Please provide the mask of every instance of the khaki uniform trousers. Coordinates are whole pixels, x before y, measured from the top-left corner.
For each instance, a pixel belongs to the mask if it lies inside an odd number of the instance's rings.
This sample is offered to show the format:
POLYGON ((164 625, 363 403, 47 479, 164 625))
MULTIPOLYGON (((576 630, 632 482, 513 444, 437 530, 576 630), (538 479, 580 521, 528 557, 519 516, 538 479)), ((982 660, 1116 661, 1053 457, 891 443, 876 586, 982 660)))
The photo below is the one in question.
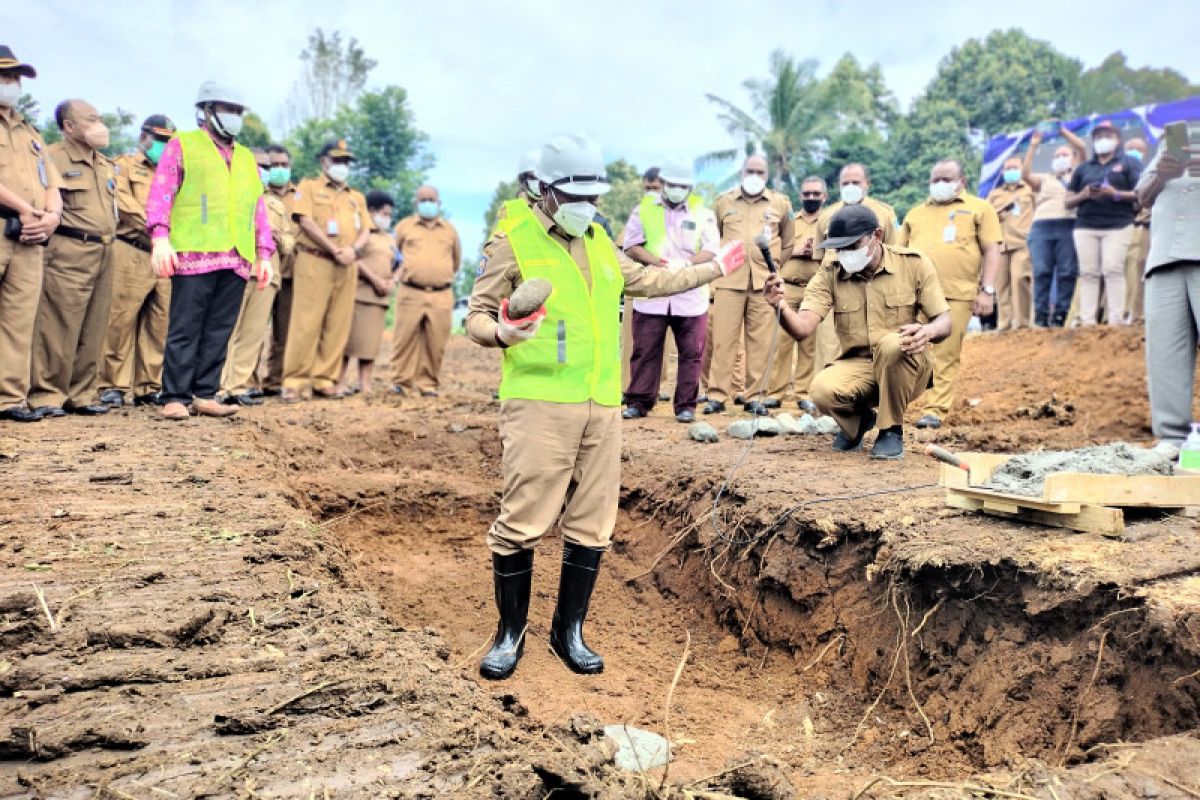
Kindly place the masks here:
POLYGON ((737 396, 735 376, 737 351, 744 342, 745 354, 745 383, 743 390, 748 400, 757 395, 763 384, 763 378, 768 368, 766 362, 770 340, 775 321, 775 312, 764 300, 761 292, 748 289, 718 289, 714 291, 713 327, 710 331, 713 347, 710 382, 708 386, 708 398, 726 403, 737 396))
POLYGON ((452 289, 429 291, 401 284, 397 288, 393 335, 392 372, 394 384, 407 390, 436 391, 439 386, 439 376, 445 350, 451 332, 454 297, 452 289))
MULTIPOLYGON (((768 389, 770 398, 782 401, 793 398, 792 391, 794 386, 794 400, 809 399, 809 389, 813 378, 816 343, 814 335, 797 342, 785 331, 780 329, 768 389)), ((804 298, 805 287, 784 283, 784 302, 794 311, 798 311, 804 298)))
POLYGON ((836 361, 841 351, 840 341, 837 335, 833 313, 829 313, 818 325, 813 337, 814 343, 814 370, 817 372, 836 361))
POLYGON ((96 402, 100 361, 105 341, 112 298, 112 247, 96 243, 86 243, 60 236, 53 236, 47 249, 41 296, 34 328, 29 404, 33 408, 45 406, 83 406, 96 402))
POLYGON ((293 271, 293 299, 284 358, 283 387, 303 391, 312 388, 324 390, 334 388, 340 376, 345 346, 348 340, 352 320, 357 278, 357 264, 344 266, 327 259, 300 251, 296 256, 293 271))
POLYGON ((291 276, 283 277, 274 299, 270 325, 264 345, 264 351, 257 368, 255 378, 257 385, 265 389, 278 389, 282 386, 283 365, 288 329, 290 323, 293 292, 293 282, 291 276))
POLYGON ((1135 225, 1132 231, 1130 245, 1126 255, 1125 268, 1126 283, 1125 302, 1126 319, 1132 322, 1140 323, 1144 321, 1144 273, 1150 245, 1150 231, 1148 227, 1135 225))
MULTIPOLYGON (((712 373, 713 335, 713 322, 714 316, 713 305, 710 304, 707 321, 707 333, 702 358, 701 378, 700 391, 701 396, 706 397, 712 373)), ((733 386, 735 396, 744 394, 745 386, 745 355, 743 342, 739 339, 734 367, 733 386)))
POLYGON ((891 333, 882 337, 872 350, 871 357, 840 359, 819 372, 813 380, 810 391, 813 401, 821 411, 832 416, 846 436, 857 436, 862 414, 867 408, 878 407, 877 427, 881 430, 903 424, 906 408, 928 385, 933 369, 928 353, 912 356, 901 351, 899 333, 891 333))
POLYGON ((1033 321, 1032 267, 1028 250, 1023 248, 1001 252, 1000 263, 995 282, 997 309, 997 329, 1002 331, 1012 329, 1031 327, 1033 321))
POLYGON ((29 391, 33 332, 42 288, 44 247, 27 246, 0 236, 0 411, 23 405, 29 391))
POLYGON ((163 356, 168 325, 171 285, 170 278, 158 278, 153 271, 149 255, 118 239, 113 245, 112 301, 100 370, 99 389, 101 393, 109 389, 141 396, 161 390, 163 356))
POLYGON ((265 344, 274 303, 281 281, 277 273, 273 273, 270 283, 260 291, 256 278, 252 276, 247 280, 237 321, 229 341, 226 358, 221 377, 221 391, 227 395, 242 394, 255 385, 254 374, 265 344))
POLYGON ((533 547, 557 520, 564 540, 589 548, 607 548, 616 522, 620 490, 621 410, 616 406, 603 406, 594 402, 562 403, 516 399, 501 402, 499 428, 502 444, 503 491, 499 516, 488 531, 487 542, 492 552, 506 556, 533 547))
POLYGON ((927 397, 924 412, 935 416, 940 420, 944 420, 952 405, 954 394, 954 386, 960 366, 962 345, 968 326, 973 315, 973 301, 947 299, 952 327, 950 336, 941 342, 931 345, 930 350, 933 364, 934 382, 927 397))

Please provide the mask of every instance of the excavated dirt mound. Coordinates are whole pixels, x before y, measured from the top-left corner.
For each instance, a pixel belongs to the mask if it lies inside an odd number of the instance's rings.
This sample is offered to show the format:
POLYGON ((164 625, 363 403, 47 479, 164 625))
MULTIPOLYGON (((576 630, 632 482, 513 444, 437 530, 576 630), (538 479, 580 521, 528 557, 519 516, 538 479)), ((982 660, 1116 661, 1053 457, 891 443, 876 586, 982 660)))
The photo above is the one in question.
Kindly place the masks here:
MULTIPOLYGON (((157 423, 144 409, 0 431, 0 797, 170 797, 686 797, 703 789, 747 797, 959 797, 984 786, 1035 798, 1195 797, 1200 791, 1200 523, 1179 516, 1147 515, 1131 520, 1121 541, 968 515, 943 507, 932 462, 871 463, 863 454, 833 455, 822 436, 758 441, 714 516, 711 500, 744 443, 694 444, 661 407, 649 419, 624 426, 623 515, 589 617, 588 639, 608 660, 603 676, 571 675, 545 646, 557 581, 558 540, 550 535, 538 551, 527 652, 514 678, 497 685, 480 681, 474 669, 495 625, 485 530, 498 508, 499 448, 492 401, 498 354, 453 341, 443 397, 437 401, 371 397, 244 410, 236 422, 157 423), (676 750, 669 776, 617 772, 600 728, 622 722, 665 734, 676 750)), ((935 438, 954 444, 987 434, 1000 447, 1081 446, 1098 436, 1004 408, 976 360, 1013 361, 1012 385, 1056 364, 1087 359, 1092 346, 1134 341, 1136 332, 1099 330, 981 337, 969 345, 962 396, 983 401, 953 415, 935 438)), ((1140 424, 1097 402, 1112 439, 1144 440, 1140 424)), ((1087 409, 1100 396, 1076 384, 1059 402, 1087 409)))

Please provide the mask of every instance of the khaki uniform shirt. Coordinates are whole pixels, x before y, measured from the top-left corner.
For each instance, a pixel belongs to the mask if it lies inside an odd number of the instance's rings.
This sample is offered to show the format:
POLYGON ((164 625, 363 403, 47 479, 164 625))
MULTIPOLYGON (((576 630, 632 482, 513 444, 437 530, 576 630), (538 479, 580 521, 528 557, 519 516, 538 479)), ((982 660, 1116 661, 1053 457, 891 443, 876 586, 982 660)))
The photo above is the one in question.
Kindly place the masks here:
POLYGON ((848 274, 838 266, 824 266, 808 285, 801 308, 824 318, 833 310, 841 358, 869 356, 881 338, 905 325, 917 323, 921 313, 927 321, 949 310, 933 264, 926 256, 914 250, 883 244, 883 258, 877 271, 869 277, 848 274))
POLYGON ((452 284, 461 262, 461 243, 459 235, 453 225, 440 217, 425 221, 415 214, 399 221, 395 227, 395 243, 403 259, 399 275, 403 283, 422 288, 442 288, 452 284))
POLYGON ((388 306, 390 301, 390 293, 381 296, 377 294, 373 286, 363 277, 365 272, 369 272, 387 284, 392 280, 392 267, 394 258, 393 236, 386 231, 372 231, 368 239, 358 263, 358 280, 355 297, 356 302, 373 305, 388 306))
POLYGON ((1006 252, 1024 249, 1029 231, 1032 225, 1034 212, 1034 193, 1031 187, 1022 180, 1015 185, 999 184, 989 194, 987 199, 996 211, 1000 220, 1003 236, 1002 249, 1006 252))
POLYGON ((81 147, 66 138, 47 147, 47 156, 57 169, 62 178, 63 215, 62 226, 99 235, 110 235, 116 232, 118 218, 115 165, 111 159, 97 151, 81 147))
POLYGON ((791 250, 794 244, 794 223, 791 203, 786 195, 766 189, 758 197, 747 198, 740 187, 721 194, 717 199, 713 210, 716 218, 722 246, 734 240, 743 240, 748 260, 742 270, 720 278, 713 283, 714 288, 749 290, 756 291, 761 290, 769 273, 760 250, 754 240, 766 225, 771 237, 769 249, 776 264, 780 264, 782 250, 791 250))
POLYGON ((1073 219, 1075 215, 1075 210, 1066 208, 1065 201, 1067 191, 1066 187, 1070 180, 1073 173, 1069 172, 1061 177, 1052 173, 1044 173, 1036 175, 1040 180, 1040 187, 1035 199, 1036 208, 1033 221, 1046 220, 1073 219))
POLYGON ((142 152, 138 152, 120 155, 114 159, 116 171, 118 219, 117 232, 120 237, 141 242, 148 248, 151 243, 149 234, 146 228, 146 203, 155 171, 155 165, 148 160, 142 152))
POLYGON ((998 216, 990 203, 964 191, 950 202, 938 205, 930 199, 908 211, 900 232, 900 244, 915 249, 932 259, 947 300, 972 301, 979 293, 983 251, 987 245, 1002 243, 1003 237, 998 216))
POLYGON ((798 286, 806 286, 819 269, 824 252, 816 247, 822 240, 818 231, 819 212, 809 217, 802 209, 794 215, 794 247, 792 256, 780 270, 781 277, 788 283, 798 286), (811 256, 805 257, 800 256, 807 239, 812 239, 813 249, 811 256))
MULTIPOLYGON (((341 247, 352 247, 364 225, 368 225, 366 201, 361 193, 345 184, 336 185, 325 176, 303 179, 293 193, 292 217, 306 216, 313 220, 330 241, 341 247)), ((297 245, 324 252, 323 248, 300 229, 297 236, 297 245)))
MULTIPOLYGON (((501 300, 510 296, 513 290, 523 282, 519 266, 505 231, 497 230, 485 245, 469 306, 465 329, 472 340, 484 346, 499 346, 495 337, 501 300)), ((671 295, 703 285, 722 275, 715 261, 672 270, 643 265, 630 259, 614 244, 614 250, 624 281, 624 294, 633 297, 650 297, 671 295)), ((569 237, 536 205, 533 212, 537 220, 558 244, 568 251, 589 288, 591 284, 590 268, 584 240, 578 237, 569 237)), ((617 315, 620 309, 613 307, 612 314, 617 315)), ((591 229, 584 236, 593 236, 591 229)))
POLYGON ((291 261, 296 242, 297 226, 290 217, 287 201, 283 197, 268 190, 263 196, 275 245, 275 251, 272 257, 272 265, 274 272, 272 283, 282 279, 284 264, 291 261))
POLYGON ((44 210, 46 189, 61 189, 62 183, 57 167, 46 157, 46 147, 39 133, 14 109, 0 110, 0 183, 27 202, 36 210, 44 210))
MULTIPOLYGON (((295 198, 295 185, 290 182, 278 188, 270 186, 266 187, 264 195, 268 197, 274 196, 283 201, 287 226, 291 244, 286 255, 281 255, 279 251, 280 243, 277 239, 277 254, 282 256, 278 259, 279 274, 282 279, 290 279, 295 258, 295 249, 299 234, 299 227, 294 218, 295 198)), ((276 229, 272 221, 272 230, 274 235, 276 229)))

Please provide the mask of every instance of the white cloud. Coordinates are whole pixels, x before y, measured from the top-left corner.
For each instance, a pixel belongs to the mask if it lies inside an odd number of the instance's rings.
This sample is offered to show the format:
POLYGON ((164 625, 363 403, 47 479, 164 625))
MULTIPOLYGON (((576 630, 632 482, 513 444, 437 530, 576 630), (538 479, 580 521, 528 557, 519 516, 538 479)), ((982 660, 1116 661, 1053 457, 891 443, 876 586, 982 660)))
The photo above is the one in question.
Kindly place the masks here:
POLYGON ((191 100, 202 79, 221 80, 241 87, 252 107, 276 129, 300 66, 297 55, 316 25, 356 37, 378 64, 371 83, 403 85, 409 92, 419 126, 430 134, 437 165, 431 175, 462 230, 468 251, 478 244, 484 206, 493 186, 513 173, 518 155, 559 129, 585 131, 601 143, 609 157, 623 156, 641 166, 668 153, 699 154, 731 143, 704 97, 706 91, 743 102, 742 80, 765 73, 768 52, 776 48, 819 59, 824 69, 847 50, 866 63, 880 62, 889 86, 904 103, 920 92, 932 77, 938 62, 954 45, 997 28, 1020 27, 1091 66, 1116 49, 1124 50, 1133 65, 1173 66, 1195 80, 1200 76, 1200 52, 1191 39, 1198 12, 1189 0, 1159 3, 1149 13, 1117 0, 1098 0, 1087 5, 1021 0, 986 6, 976 3, 759 0, 742 4, 709 0, 667 4, 620 0, 600 4, 512 0, 506 3, 261 0, 255 4, 215 0, 132 0, 116 5, 44 0, 7 15, 3 39, 23 58, 39 67, 40 78, 27 84, 47 113, 59 99, 80 95, 105 110, 121 105, 139 116, 165 111, 184 128, 192 122, 191 100))

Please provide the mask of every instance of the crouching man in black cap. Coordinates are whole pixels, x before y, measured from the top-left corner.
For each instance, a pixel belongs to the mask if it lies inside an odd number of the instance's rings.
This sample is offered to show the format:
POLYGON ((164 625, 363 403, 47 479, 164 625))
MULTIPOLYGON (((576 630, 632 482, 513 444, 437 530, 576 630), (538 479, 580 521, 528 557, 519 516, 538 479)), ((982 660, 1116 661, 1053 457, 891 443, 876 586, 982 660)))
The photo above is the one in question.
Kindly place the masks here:
POLYGON ((784 301, 784 285, 778 274, 770 275, 763 290, 767 303, 780 310, 780 321, 785 331, 798 341, 812 335, 825 315, 833 312, 839 344, 838 358, 813 379, 809 395, 821 411, 834 417, 840 428, 832 449, 845 452, 861 450, 864 435, 878 424, 880 432, 871 451, 872 458, 901 459, 904 453, 902 429, 904 410, 928 385, 932 375, 929 345, 947 338, 952 330, 949 311, 932 262, 918 251, 885 244, 877 216, 866 206, 854 205, 841 208, 830 221, 827 239, 816 248, 836 251, 836 263, 825 265, 809 283, 800 311, 792 311, 784 301))

